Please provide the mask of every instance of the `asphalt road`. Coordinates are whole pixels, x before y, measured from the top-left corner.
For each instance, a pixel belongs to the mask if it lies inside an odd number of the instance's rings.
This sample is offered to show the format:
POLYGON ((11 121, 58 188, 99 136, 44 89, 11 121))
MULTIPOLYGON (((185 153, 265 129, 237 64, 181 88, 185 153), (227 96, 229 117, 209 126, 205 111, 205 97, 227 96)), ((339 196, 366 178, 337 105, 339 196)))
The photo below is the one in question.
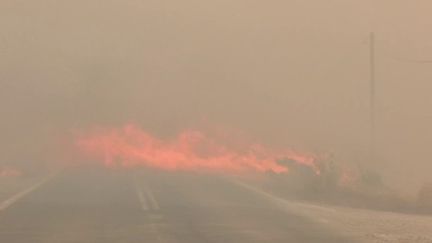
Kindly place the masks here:
POLYGON ((324 243, 351 242, 313 220, 299 216, 294 212, 283 211, 266 198, 219 176, 188 173, 179 173, 151 171, 132 172, 89 169, 71 169, 60 174, 18 200, 0 212, 0 242, 17 243, 70 243, 152 242, 159 243, 194 243, 217 242, 225 243, 284 242, 317 242, 324 243))

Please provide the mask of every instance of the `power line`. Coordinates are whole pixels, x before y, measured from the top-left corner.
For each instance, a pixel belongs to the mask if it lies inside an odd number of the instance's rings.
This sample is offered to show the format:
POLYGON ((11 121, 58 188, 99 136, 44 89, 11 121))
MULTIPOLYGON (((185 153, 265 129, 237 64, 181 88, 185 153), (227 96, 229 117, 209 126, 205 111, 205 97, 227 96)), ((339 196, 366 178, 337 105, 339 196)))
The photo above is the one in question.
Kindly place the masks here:
POLYGON ((386 57, 393 60, 401 62, 410 63, 414 63, 425 64, 432 63, 432 60, 420 60, 405 58, 398 57, 387 55, 386 57))
POLYGON ((376 120, 375 116, 376 84, 376 71, 375 48, 375 35, 372 31, 370 34, 369 41, 369 58, 370 80, 370 98, 369 96, 370 102, 370 133, 369 150, 371 163, 375 163, 375 128, 376 124, 375 120, 376 120))

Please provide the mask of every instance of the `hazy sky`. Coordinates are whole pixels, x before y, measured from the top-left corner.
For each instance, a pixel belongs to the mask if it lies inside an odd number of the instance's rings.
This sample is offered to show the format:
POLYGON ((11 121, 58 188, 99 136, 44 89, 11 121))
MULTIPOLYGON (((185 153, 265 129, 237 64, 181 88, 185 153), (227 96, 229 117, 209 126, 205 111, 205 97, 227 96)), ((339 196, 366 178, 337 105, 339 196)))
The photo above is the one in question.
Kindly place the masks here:
POLYGON ((354 163, 365 163, 368 137, 368 33, 374 30, 377 38, 377 126, 378 167, 386 169, 389 178, 398 177, 409 183, 430 179, 427 169, 432 169, 429 145, 432 141, 432 123, 431 94, 432 64, 416 63, 410 60, 432 60, 432 24, 430 13, 432 2, 416 0, 359 1, 349 0, 305 1, 273 1, 237 0, 199 1, 114 0, 34 1, 0 0, 0 102, 1 118, 0 156, 1 162, 41 160, 52 150, 55 139, 73 129, 82 129, 96 125, 118 125, 128 121, 135 121, 156 134, 169 135, 186 127, 194 126, 204 119, 212 123, 241 129, 267 144, 290 146, 313 151, 333 152, 336 158, 354 163), (417 181, 401 173, 416 173, 417 181))

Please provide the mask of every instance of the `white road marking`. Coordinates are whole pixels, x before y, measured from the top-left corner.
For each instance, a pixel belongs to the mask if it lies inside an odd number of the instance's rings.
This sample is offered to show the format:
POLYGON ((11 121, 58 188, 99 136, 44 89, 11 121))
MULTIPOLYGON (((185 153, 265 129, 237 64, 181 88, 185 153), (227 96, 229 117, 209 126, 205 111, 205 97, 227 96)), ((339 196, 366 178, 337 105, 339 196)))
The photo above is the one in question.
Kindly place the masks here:
POLYGON ((149 199, 151 205, 153 210, 158 211, 156 210, 160 210, 160 207, 155 197, 154 196, 153 192, 151 191, 149 187, 145 186, 144 189, 148 199, 149 199))
POLYGON ((329 223, 330 221, 324 217, 320 217, 314 214, 309 212, 311 208, 317 210, 324 212, 337 212, 333 209, 315 205, 287 200, 276 196, 251 185, 234 178, 225 178, 233 183, 244 188, 261 196, 267 199, 272 202, 280 208, 286 211, 291 213, 295 213, 302 216, 306 216, 315 220, 321 223, 329 223))
MULTIPOLYGON (((135 187, 138 199, 139 199, 142 209, 145 211, 151 210, 156 211, 160 210, 160 207, 153 193, 150 189, 145 183, 143 187, 140 186, 140 182, 136 176, 134 178, 135 187)), ((142 180, 141 183, 143 183, 142 180)))
POLYGON ((0 211, 4 211, 5 210, 17 202, 22 198, 28 194, 34 191, 40 187, 44 184, 51 180, 52 178, 58 174, 59 173, 54 173, 56 174, 51 174, 51 175, 36 183, 22 191, 12 196, 6 200, 0 203, 0 211))
POLYGON ((139 201, 141 206, 141 209, 144 211, 148 211, 150 209, 148 204, 147 201, 147 200, 140 187, 139 184, 137 177, 135 176, 134 178, 135 190, 139 201))
POLYGON ((143 211, 145 211, 149 210, 149 209, 146 198, 145 197, 141 190, 137 185, 136 187, 136 191, 141 207, 143 211))

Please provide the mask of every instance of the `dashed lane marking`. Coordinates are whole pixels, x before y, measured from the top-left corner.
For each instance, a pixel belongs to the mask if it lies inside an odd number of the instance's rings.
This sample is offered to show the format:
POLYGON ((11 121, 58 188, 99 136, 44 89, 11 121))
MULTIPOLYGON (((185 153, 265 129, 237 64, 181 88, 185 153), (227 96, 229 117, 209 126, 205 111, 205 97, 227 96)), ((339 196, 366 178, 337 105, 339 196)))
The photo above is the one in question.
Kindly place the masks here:
POLYGON ((153 193, 149 187, 145 185, 144 188, 146 194, 148 199, 149 199, 152 209, 156 211, 161 209, 160 208, 160 207, 153 193))
POLYGON ((144 211, 148 211, 149 209, 149 207, 146 199, 140 187, 139 186, 137 181, 135 177, 135 187, 137 196, 141 206, 141 209, 144 211))
POLYGON ((142 187, 139 185, 144 183, 143 182, 138 180, 138 179, 135 175, 134 179, 134 182, 137 196, 140 203, 143 211, 147 211, 149 210, 156 211, 160 210, 160 207, 153 193, 149 187, 146 184, 142 187))

